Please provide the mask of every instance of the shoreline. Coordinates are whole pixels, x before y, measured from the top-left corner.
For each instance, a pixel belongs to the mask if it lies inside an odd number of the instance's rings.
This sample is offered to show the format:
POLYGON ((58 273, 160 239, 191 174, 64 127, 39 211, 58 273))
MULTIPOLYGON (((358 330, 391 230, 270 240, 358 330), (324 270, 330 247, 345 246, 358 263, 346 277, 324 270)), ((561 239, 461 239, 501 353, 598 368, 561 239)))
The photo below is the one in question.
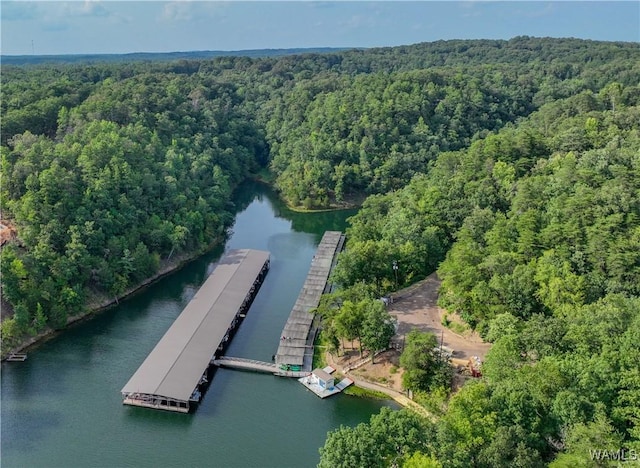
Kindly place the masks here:
POLYGON ((354 197, 352 197, 353 201, 346 201, 341 204, 332 204, 328 207, 322 208, 305 208, 300 205, 293 205, 287 199, 282 196, 275 183, 276 176, 271 175, 267 176, 263 173, 257 173, 251 180, 267 185, 276 194, 278 198, 288 210, 297 213, 322 213, 349 210, 361 208, 368 195, 361 195, 354 197))
POLYGON ((348 210, 360 208, 362 205, 356 204, 344 206, 315 209, 309 209, 301 207, 291 205, 287 202, 285 202, 286 208, 293 212, 309 214, 318 213, 322 213, 348 210))
POLYGON ((274 184, 269 184, 272 189, 277 193, 279 198, 290 211, 298 213, 318 213, 340 211, 356 209, 360 209, 368 196, 357 197, 351 201, 346 201, 340 204, 330 204, 329 207, 323 208, 305 208, 300 205, 293 205, 286 199, 281 196, 274 184))
POLYGON ((179 270, 192 261, 209 252, 214 248, 220 245, 223 238, 218 238, 209 244, 206 248, 193 252, 174 257, 174 261, 166 261, 167 263, 160 268, 158 272, 134 286, 133 286, 120 295, 112 298, 94 298, 94 301, 89 299, 85 305, 88 308, 84 312, 68 317, 64 328, 58 329, 48 328, 36 335, 27 339, 15 347, 8 350, 2 354, 0 360, 4 361, 12 354, 22 352, 43 343, 59 334, 64 332, 72 325, 79 322, 93 318, 95 315, 106 311, 119 304, 119 302, 137 294, 141 292, 154 283, 167 276, 179 270))
POLYGON ((338 365, 329 352, 325 352, 324 358, 326 362, 337 370, 342 375, 351 379, 354 385, 362 389, 383 393, 402 407, 412 410, 424 417, 432 421, 437 419, 435 415, 430 412, 425 408, 402 393, 392 388, 383 386, 377 383, 371 382, 360 377, 350 373, 345 369, 338 365))

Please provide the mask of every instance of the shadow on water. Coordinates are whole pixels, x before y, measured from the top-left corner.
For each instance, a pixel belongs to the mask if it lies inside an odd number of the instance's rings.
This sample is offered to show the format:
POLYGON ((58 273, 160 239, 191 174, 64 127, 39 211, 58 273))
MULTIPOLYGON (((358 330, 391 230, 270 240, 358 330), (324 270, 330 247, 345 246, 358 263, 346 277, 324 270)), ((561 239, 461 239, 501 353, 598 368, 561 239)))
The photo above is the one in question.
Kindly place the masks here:
POLYGON ((195 410, 199 415, 216 418, 223 412, 224 400, 223 396, 226 392, 233 391, 232 381, 229 374, 235 372, 232 370, 216 368, 211 374, 211 381, 198 406, 195 410))
POLYGON ((123 406, 122 409, 127 420, 132 423, 132 427, 136 427, 139 430, 152 430, 160 425, 167 424, 173 427, 180 428, 187 428, 193 425, 195 413, 185 414, 139 407, 123 406))

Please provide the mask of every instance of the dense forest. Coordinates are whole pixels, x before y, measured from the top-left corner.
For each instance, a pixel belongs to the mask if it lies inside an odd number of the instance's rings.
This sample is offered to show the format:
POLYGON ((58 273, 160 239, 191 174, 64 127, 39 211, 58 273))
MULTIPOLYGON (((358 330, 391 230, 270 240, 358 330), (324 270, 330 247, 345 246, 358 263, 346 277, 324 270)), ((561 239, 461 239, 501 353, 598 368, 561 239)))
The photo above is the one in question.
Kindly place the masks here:
POLYGON ((15 313, 1 324, 3 351, 48 328, 60 328, 98 298, 116 298, 182 255, 196 254, 222 238, 232 218, 231 193, 241 181, 261 171, 271 171, 275 187, 289 204, 310 209, 364 203, 351 222, 346 249, 333 276, 343 287, 339 308, 329 319, 334 338, 356 333, 350 327, 355 316, 364 320, 360 338, 373 350, 385 317, 373 298, 437 271, 442 280, 440 303, 494 344, 482 368, 483 375, 449 396, 449 374, 433 360, 422 370, 412 357, 431 346, 429 339, 415 335, 403 362, 416 368, 405 383, 424 403, 438 399, 435 421, 407 411, 383 411, 368 423, 331 432, 321 452, 320 466, 557 466, 602 466, 608 462, 593 460, 590 450, 624 451, 627 457, 640 452, 640 102, 640 48, 639 44, 520 37, 507 41, 444 41, 400 47, 259 58, 235 57, 180 61, 2 66, 1 206, 3 219, 16 227, 18 236, 2 248, 2 294, 15 313))
POLYGON ((2 254, 3 296, 15 309, 14 319, 3 323, 5 346, 20 338, 21 332, 37 333, 46 326, 63 327, 68 316, 82 312, 87 299, 100 294, 115 297, 157 272, 161 262, 182 251, 198 251, 222 236, 231 219, 228 203, 233 188, 258 166, 266 151, 260 131, 239 106, 234 88, 199 76, 177 77, 173 74, 143 73, 119 81, 108 77, 94 85, 85 82, 77 86, 69 77, 55 78, 47 90, 38 87, 40 74, 53 75, 53 70, 38 70, 31 81, 7 79, 3 89, 9 107, 18 99, 23 107, 5 110, 4 128, 25 127, 24 133, 2 132, 8 143, 2 149, 3 209, 18 227, 18 243, 6 245, 2 254))
MULTIPOLYGON (((441 153, 427 174, 416 177, 402 189, 389 194, 370 197, 352 221, 347 252, 343 253, 335 276, 344 284, 374 283, 381 292, 394 289, 392 263, 396 259, 401 282, 409 283, 437 269, 442 281, 440 305, 459 314, 493 345, 482 367, 483 379, 466 385, 450 399, 439 421, 423 431, 424 436, 398 446, 398 438, 379 432, 377 416, 369 425, 352 430, 346 427, 331 435, 324 448, 321 466, 342 466, 347 439, 357 466, 388 466, 391 459, 403 458, 408 466, 546 466, 608 466, 606 461, 592 461, 591 449, 640 453, 640 290, 640 104, 637 87, 624 87, 616 82, 595 94, 589 91, 544 105, 529 117, 471 144, 467 150, 441 153)), ((424 399, 437 398, 438 388, 427 388, 424 399)), ((415 424, 408 418, 406 432, 415 424)))

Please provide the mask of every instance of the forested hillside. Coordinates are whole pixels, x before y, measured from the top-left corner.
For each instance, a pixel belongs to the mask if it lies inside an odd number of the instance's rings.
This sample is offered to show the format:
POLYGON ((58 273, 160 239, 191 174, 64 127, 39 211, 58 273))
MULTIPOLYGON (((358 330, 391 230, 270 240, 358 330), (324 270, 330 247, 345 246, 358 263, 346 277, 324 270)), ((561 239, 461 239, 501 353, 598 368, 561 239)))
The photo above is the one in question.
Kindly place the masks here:
MULTIPOLYGON (((520 37, 508 41, 447 41, 402 47, 265 58, 234 57, 166 63, 81 64, 2 68, 2 216, 17 227, 18 237, 2 250, 2 296, 14 307, 15 316, 2 322, 3 351, 48 327, 64 327, 67 317, 86 310, 88 298, 120 296, 179 255, 195 254, 222 237, 232 218, 231 194, 238 183, 260 170, 272 170, 275 185, 290 204, 312 209, 366 201, 351 222, 346 252, 342 254, 334 278, 348 291, 373 291, 375 297, 438 271, 442 281, 440 305, 459 315, 493 345, 483 368, 483 378, 464 386, 443 405, 435 423, 404 412, 382 413, 368 424, 331 433, 321 453, 321 466, 592 466, 589 449, 640 451, 640 351, 640 78, 640 45, 520 37)), ((418 392, 418 400, 428 401, 433 395, 418 392)))
POLYGON ((552 460, 555 467, 609 466, 592 460, 590 450, 626 450, 627 457, 640 450, 640 350, 640 287, 640 112, 639 87, 611 83, 596 94, 589 91, 546 104, 528 118, 477 141, 464 151, 441 153, 427 175, 416 177, 402 190, 369 198, 352 221, 347 252, 342 254, 335 277, 344 285, 373 283, 382 291, 393 289, 393 260, 397 261, 400 280, 407 284, 437 269, 442 281, 439 303, 449 311, 456 312, 493 344, 482 369, 483 379, 467 385, 451 398, 440 420, 424 432, 424 438, 407 446, 398 445, 398 439, 374 432, 377 422, 357 430, 332 433, 323 451, 321 466, 342 466, 335 454, 343 438, 352 441, 352 456, 369 466, 388 466, 390 458, 404 457, 407 466, 544 466, 552 460), (381 464, 371 463, 366 440, 377 440, 381 464))
POLYGON ((529 114, 543 104, 588 90, 596 93, 614 80, 624 86, 637 84, 638 66, 636 45, 595 44, 587 41, 516 38, 510 41, 453 41, 329 56, 325 60, 334 59, 328 72, 309 74, 301 73, 274 110, 267 127, 272 156, 272 168, 277 176, 277 186, 290 203, 311 208, 339 204, 355 195, 383 193, 403 187, 415 174, 427 172, 428 166, 440 152, 465 148, 475 139, 529 114))
MULTIPOLYGON (((18 228, 20 242, 5 246, 2 257, 3 297, 14 306, 14 318, 3 323, 3 347, 18 341, 23 333, 35 334, 48 326, 63 327, 68 317, 84 310, 87 297, 105 295, 113 298, 157 272, 161 262, 182 251, 197 252, 221 237, 232 219, 228 205, 232 189, 260 166, 267 152, 261 132, 241 107, 235 86, 195 74, 179 76, 169 72, 142 72, 118 79, 110 76, 93 83, 87 79, 92 70, 85 70, 86 78, 77 77, 78 70, 69 69, 71 77, 56 78, 54 69, 35 69, 33 81, 17 80, 10 72, 2 93, 7 93, 3 135, 8 144, 2 147, 2 186, 3 216, 9 215, 18 228), (41 75, 52 80, 40 90, 36 80, 41 75), (13 128, 27 131, 11 135, 13 128), (25 105, 11 108, 17 100, 25 105)), ((19 75, 30 73, 16 70, 19 75)))

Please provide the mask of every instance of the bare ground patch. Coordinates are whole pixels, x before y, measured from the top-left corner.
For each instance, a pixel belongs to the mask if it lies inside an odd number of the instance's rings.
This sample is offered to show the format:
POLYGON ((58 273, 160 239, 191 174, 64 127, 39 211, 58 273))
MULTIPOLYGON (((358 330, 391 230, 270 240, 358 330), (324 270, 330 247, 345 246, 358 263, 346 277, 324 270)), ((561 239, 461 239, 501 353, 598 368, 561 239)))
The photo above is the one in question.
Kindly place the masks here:
MULTIPOLYGON (((438 293, 441 283, 435 272, 424 280, 409 287, 399 291, 394 296, 394 300, 389 309, 390 314, 397 318, 399 326, 396 340, 401 339, 412 329, 417 329, 434 333, 444 345, 454 350, 454 357, 460 359, 468 359, 472 356, 477 356, 483 359, 490 348, 490 344, 483 342, 477 333, 468 331, 464 336, 458 334, 441 324, 446 311, 437 305, 438 293)), ((449 319, 456 320, 455 316, 448 314, 449 319)))
MULTIPOLYGON (((441 283, 436 274, 434 273, 425 279, 394 294, 393 302, 388 309, 390 314, 398 319, 398 331, 392 342, 400 349, 389 349, 376 357, 373 364, 370 361, 355 369, 348 372, 352 376, 402 393, 402 370, 399 365, 400 350, 403 346, 407 334, 413 329, 434 333, 444 346, 454 350, 452 364, 459 368, 473 356, 477 356, 483 360, 491 345, 482 341, 478 333, 467 331, 463 337, 442 325, 442 319, 446 311, 437 306, 438 293, 441 283)), ((349 368, 362 361, 359 351, 357 342, 353 342, 353 349, 348 347, 341 356, 327 355, 327 362, 344 374, 344 368, 349 368)), ((463 384, 465 377, 458 373, 454 379, 454 390, 463 384)), ((449 320, 458 320, 455 316, 448 314, 449 320)))

